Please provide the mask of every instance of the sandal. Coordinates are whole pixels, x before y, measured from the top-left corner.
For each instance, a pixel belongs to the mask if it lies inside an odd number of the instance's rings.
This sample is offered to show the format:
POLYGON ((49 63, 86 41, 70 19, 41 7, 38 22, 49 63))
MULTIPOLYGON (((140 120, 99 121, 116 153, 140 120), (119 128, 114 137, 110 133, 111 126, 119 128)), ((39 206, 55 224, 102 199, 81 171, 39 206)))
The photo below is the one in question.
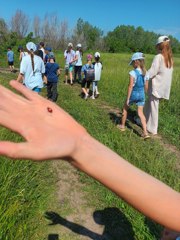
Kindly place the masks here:
POLYGON ((119 125, 118 123, 117 128, 122 132, 126 131, 126 128, 121 125, 119 125))
POLYGON ((141 137, 145 140, 149 139, 151 137, 147 134, 142 134, 141 137))

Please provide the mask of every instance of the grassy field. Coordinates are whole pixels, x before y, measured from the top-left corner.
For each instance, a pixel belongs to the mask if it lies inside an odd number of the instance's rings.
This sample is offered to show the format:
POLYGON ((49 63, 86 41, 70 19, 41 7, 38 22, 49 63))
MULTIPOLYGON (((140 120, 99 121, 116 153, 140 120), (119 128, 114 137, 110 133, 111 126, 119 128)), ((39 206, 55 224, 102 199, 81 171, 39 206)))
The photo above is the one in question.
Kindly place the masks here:
MULTIPOLYGON (((79 84, 72 87, 63 84, 63 71, 60 79, 58 104, 67 111, 79 122, 86 127, 90 134, 133 164, 156 177, 180 192, 180 183, 178 165, 179 158, 167 147, 165 148, 160 139, 152 139, 143 142, 135 130, 139 131, 133 123, 129 123, 131 127, 124 133, 119 132, 110 116, 117 108, 121 109, 126 96, 128 81, 128 73, 130 69, 128 65, 130 54, 109 54, 103 53, 102 58, 104 68, 101 81, 99 83, 100 98, 93 100, 89 99, 85 101, 79 97, 80 89, 79 84)), ((46 231, 46 224, 43 217, 44 212, 54 208, 58 211, 59 206, 52 207, 47 203, 52 199, 54 190, 53 187, 57 177, 52 172, 52 165, 48 163, 35 164, 30 162, 11 161, 1 156, 0 174, 0 202, 2 203, 0 209, 0 239, 23 239, 45 239, 46 231)), ((95 211, 102 209, 120 209, 116 213, 109 211, 106 217, 107 223, 107 231, 113 228, 119 227, 119 220, 118 216, 121 215, 123 240, 145 240, 158 239, 162 227, 156 224, 139 213, 97 182, 88 177, 84 174, 79 172, 78 177, 84 186, 82 190, 86 196, 87 206, 93 207, 95 211)), ((170 101, 162 101, 160 106, 159 132, 163 137, 163 141, 173 144, 180 150, 180 123, 179 119, 180 115, 180 85, 178 81, 180 74, 180 60, 175 58, 175 64, 172 89, 170 101)), ((21 141, 20 137, 13 133, 1 127, 0 132, 1 139, 10 139, 14 141, 21 141)), ((0 83, 7 86, 9 79, 13 78, 13 74, 0 74, 0 83)), ((56 56, 62 68, 64 66, 62 54, 56 56)), ((153 56, 147 55, 147 68, 150 66, 153 56)), ((111 232, 113 240, 120 239, 115 234, 111 232)), ((131 115, 135 114, 134 106, 131 110, 131 115)), ((64 217, 68 217, 68 212, 64 212, 64 217)), ((45 95, 45 88, 42 93, 45 95)), ((67 239, 61 235, 62 239, 67 239)))

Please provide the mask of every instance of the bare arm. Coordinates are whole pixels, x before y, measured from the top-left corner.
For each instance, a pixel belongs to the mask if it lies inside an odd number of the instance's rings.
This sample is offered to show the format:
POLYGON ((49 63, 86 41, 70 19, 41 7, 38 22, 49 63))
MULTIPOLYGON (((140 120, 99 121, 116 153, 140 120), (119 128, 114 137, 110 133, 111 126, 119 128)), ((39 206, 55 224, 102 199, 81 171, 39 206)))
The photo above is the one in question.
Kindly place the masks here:
POLYGON ((80 125, 68 114, 55 104, 49 101, 27 89, 16 81, 11 81, 11 86, 23 94, 26 98, 20 96, 1 86, 0 87, 0 124, 22 135, 26 141, 22 143, 0 142, 0 154, 8 156, 12 158, 22 158, 31 159, 39 161, 51 159, 57 159, 62 158, 67 160, 73 165, 99 181, 106 186, 131 205, 147 216, 159 223, 176 231, 180 231, 180 194, 161 182, 130 164, 114 152, 90 136, 84 128, 80 125), (35 131, 38 127, 39 131, 35 131))
POLYGON ((146 93, 148 92, 148 87, 149 81, 147 80, 146 79, 144 88, 146 93))
POLYGON ((23 80, 23 74, 19 73, 18 77, 17 78, 17 82, 22 82, 23 80))
POLYGON ((129 101, 132 91, 134 82, 134 78, 130 75, 129 79, 129 83, 128 88, 127 97, 126 104, 129 105, 129 101))

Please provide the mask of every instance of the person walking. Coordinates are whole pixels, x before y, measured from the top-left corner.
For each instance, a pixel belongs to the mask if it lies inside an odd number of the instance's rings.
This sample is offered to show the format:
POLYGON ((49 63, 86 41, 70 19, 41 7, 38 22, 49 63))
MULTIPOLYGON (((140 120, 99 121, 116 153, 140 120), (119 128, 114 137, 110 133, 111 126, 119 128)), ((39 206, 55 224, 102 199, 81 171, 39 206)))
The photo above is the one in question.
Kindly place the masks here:
POLYGON ((149 76, 150 78, 148 92, 148 99, 145 105, 144 112, 146 117, 147 123, 147 128, 148 132, 156 136, 158 129, 159 107, 159 103, 161 99, 165 99, 169 101, 172 78, 173 70, 173 65, 172 52, 170 44, 170 39, 166 36, 160 36, 157 40, 156 44, 157 54, 154 58, 151 67, 148 71, 149 76))
POLYGON ((76 79, 77 74, 78 76, 78 83, 81 83, 81 76, 82 60, 83 53, 82 49, 82 45, 80 43, 78 44, 77 45, 77 49, 75 53, 75 58, 76 62, 74 68, 74 84, 77 80, 76 79))
POLYGON ((33 42, 29 42, 26 44, 27 52, 28 50, 28 55, 22 58, 22 60, 20 66, 20 72, 17 79, 18 82, 23 82, 24 85, 28 88, 35 92, 40 93, 42 88, 43 88, 43 76, 45 72, 45 68, 43 60, 38 56, 35 54, 36 50, 36 46, 33 42))
POLYGON ((68 45, 67 51, 66 49, 64 53, 65 65, 65 84, 69 83, 68 82, 68 74, 70 78, 70 83, 72 87, 73 83, 73 70, 76 59, 75 58, 75 51, 73 49, 73 45, 74 44, 70 43, 68 45))
POLYGON ((84 66, 83 64, 82 70, 81 70, 84 75, 81 85, 81 88, 82 92, 81 92, 84 96, 84 98, 86 101, 89 96, 89 91, 91 83, 95 78, 94 69, 94 65, 92 63, 92 59, 94 57, 90 54, 88 54, 87 57, 87 62, 84 66))
POLYGON ((59 65, 55 62, 55 57, 53 53, 50 53, 48 56, 48 60, 45 66, 45 75, 47 79, 47 99, 52 100, 50 101, 56 102, 58 97, 57 84, 58 86, 58 78, 60 74, 60 69, 59 65))
POLYGON ((22 46, 20 46, 18 47, 19 57, 19 61, 21 62, 23 57, 27 55, 28 53, 25 51, 24 50, 22 46))
POLYGON ((99 82, 101 77, 102 63, 100 61, 100 54, 101 53, 97 52, 94 54, 95 62, 93 62, 94 67, 95 71, 95 78, 93 82, 92 83, 92 94, 91 99, 94 99, 98 97, 99 95, 98 86, 98 82, 99 82))
POLYGON ((14 70, 14 52, 13 52, 11 47, 8 47, 7 55, 7 59, 10 70, 12 73, 14 70))
POLYGON ((146 119, 143 112, 143 108, 145 103, 145 88, 147 91, 148 85, 148 83, 146 75, 146 71, 144 63, 144 57, 143 53, 139 52, 137 52, 132 55, 132 57, 129 65, 133 65, 134 69, 133 70, 129 72, 130 77, 129 78, 129 83, 127 97, 123 108, 122 115, 121 124, 117 127, 122 131, 126 131, 125 124, 127 117, 127 113, 130 105, 131 105, 135 103, 136 104, 138 109, 137 108, 138 115, 141 121, 142 125, 143 132, 142 136, 144 140, 150 137, 147 132, 146 119))

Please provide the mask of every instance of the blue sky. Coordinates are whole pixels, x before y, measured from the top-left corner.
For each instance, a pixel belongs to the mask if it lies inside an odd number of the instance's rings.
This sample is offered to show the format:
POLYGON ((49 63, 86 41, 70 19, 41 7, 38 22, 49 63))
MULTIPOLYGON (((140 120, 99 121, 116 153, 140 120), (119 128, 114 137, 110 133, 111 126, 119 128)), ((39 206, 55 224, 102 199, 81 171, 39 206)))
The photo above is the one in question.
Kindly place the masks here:
POLYGON ((153 31, 160 34, 167 35, 171 34, 179 40, 180 40, 180 0, 154 0, 148 1, 138 0, 91 0, 84 1, 86 0, 45 0, 41 1, 33 0, 29 1, 25 0, 0 0, 0 18, 4 18, 8 22, 15 13, 17 9, 22 10, 32 20, 34 16, 38 16, 43 19, 46 14, 56 14, 59 18, 60 21, 66 20, 68 23, 70 28, 74 27, 78 18, 82 18, 84 21, 88 21, 89 23, 102 29, 105 33, 112 30, 119 25, 125 25, 142 26, 144 30, 153 31))

